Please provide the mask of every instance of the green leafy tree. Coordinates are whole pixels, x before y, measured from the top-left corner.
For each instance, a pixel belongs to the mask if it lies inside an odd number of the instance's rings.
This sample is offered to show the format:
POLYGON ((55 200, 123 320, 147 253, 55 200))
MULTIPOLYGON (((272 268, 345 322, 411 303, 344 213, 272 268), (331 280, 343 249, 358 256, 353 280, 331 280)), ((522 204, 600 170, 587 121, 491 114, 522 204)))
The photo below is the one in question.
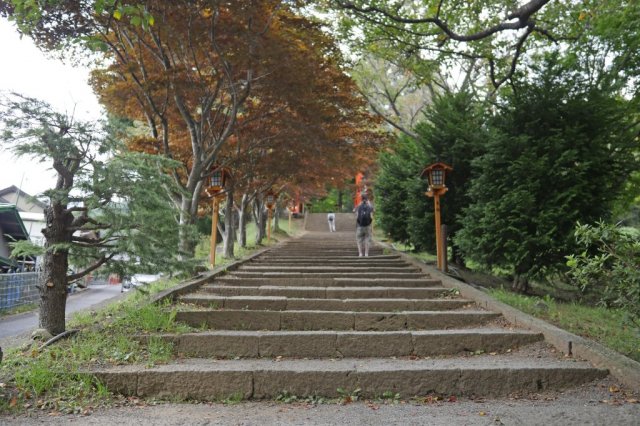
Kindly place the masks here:
POLYGON ((425 160, 424 150, 416 140, 407 136, 401 135, 389 151, 381 153, 379 160, 380 168, 375 184, 376 192, 375 206, 376 210, 376 222, 386 234, 394 240, 408 244, 411 240, 407 225, 407 221, 411 213, 408 209, 409 188, 411 182, 415 186, 421 185, 419 174, 425 160))
POLYGON ((585 250, 580 253, 568 256, 567 263, 570 268, 569 275, 578 286, 586 293, 596 293, 600 298, 600 302, 606 306, 611 306, 621 308, 627 312, 629 320, 636 326, 640 328, 640 230, 631 228, 623 228, 610 224, 599 222, 595 226, 578 224, 575 231, 575 236, 580 247, 585 250))
MULTIPOLYGON (((428 165, 437 161, 442 161, 452 166, 454 170, 447 178, 448 193, 441 199, 442 213, 442 223, 447 224, 449 235, 453 236, 461 228, 456 219, 462 209, 469 204, 467 193, 470 180, 472 160, 482 152, 484 142, 482 125, 483 113, 470 94, 462 93, 444 95, 436 99, 432 107, 427 110, 424 121, 416 127, 415 131, 418 137, 415 141, 406 137, 400 138, 393 151, 381 155, 381 172, 376 185, 377 191, 382 192, 383 196, 378 204, 383 229, 395 240, 410 242, 417 249, 435 249, 434 213, 433 200, 425 195, 426 181, 420 178, 421 171, 428 165)), ((454 257, 458 261, 457 251, 454 246, 454 257)))
POLYGON ((472 204, 464 211, 461 230, 456 240, 466 257, 489 267, 498 266, 512 271, 514 290, 527 292, 530 278, 542 275, 546 270, 563 268, 565 256, 575 250, 573 231, 576 221, 588 222, 608 217, 613 203, 637 162, 632 154, 637 145, 637 127, 632 119, 629 103, 596 86, 582 84, 580 72, 570 73, 551 58, 533 83, 514 84, 514 94, 491 123, 492 133, 486 152, 474 162, 474 177, 470 191, 472 204))
MULTIPOLYGON (((48 203, 45 210, 44 247, 42 255, 42 278, 38 287, 40 294, 40 327, 55 335, 65 331, 65 310, 68 284, 103 266, 123 274, 139 271, 168 271, 182 266, 175 253, 178 237, 176 212, 164 189, 171 181, 160 170, 175 165, 161 162, 158 157, 127 152, 109 130, 98 123, 80 121, 55 111, 47 104, 38 100, 14 95, 0 99, 0 142, 18 155, 31 157, 50 164, 56 175, 55 186, 43 193, 48 203)), ((25 254, 25 246, 18 247, 17 254, 25 254)))

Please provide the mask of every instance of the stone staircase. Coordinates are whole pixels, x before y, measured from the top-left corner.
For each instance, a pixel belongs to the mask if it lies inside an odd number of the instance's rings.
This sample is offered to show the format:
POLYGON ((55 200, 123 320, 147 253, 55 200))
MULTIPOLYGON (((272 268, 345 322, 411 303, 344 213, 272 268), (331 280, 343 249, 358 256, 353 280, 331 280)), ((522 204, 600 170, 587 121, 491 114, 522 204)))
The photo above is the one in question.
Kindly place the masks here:
POLYGON ((225 275, 217 277, 194 292, 179 297, 181 308, 175 319, 201 329, 196 333, 152 336, 172 342, 177 358, 175 362, 150 368, 131 365, 103 369, 95 373, 110 390, 127 395, 177 399, 218 400, 231 397, 249 399, 275 398, 279 395, 338 397, 347 393, 357 393, 364 397, 376 397, 391 392, 404 398, 430 394, 465 396, 502 397, 512 394, 564 389, 606 376, 607 372, 580 361, 562 357, 550 351, 541 334, 513 328, 497 313, 484 310, 448 289, 397 254, 383 252, 381 247, 373 247, 369 257, 358 257, 353 232, 328 233, 328 228, 323 232, 311 232, 264 253, 225 275))

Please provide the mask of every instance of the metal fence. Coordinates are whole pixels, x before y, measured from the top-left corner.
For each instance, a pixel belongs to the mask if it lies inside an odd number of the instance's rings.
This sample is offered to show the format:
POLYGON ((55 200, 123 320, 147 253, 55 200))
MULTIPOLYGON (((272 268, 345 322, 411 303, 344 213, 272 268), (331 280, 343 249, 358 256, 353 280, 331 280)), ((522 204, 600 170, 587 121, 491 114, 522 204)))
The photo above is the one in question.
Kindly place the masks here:
POLYGON ((0 311, 10 309, 29 304, 39 303, 39 293, 36 287, 40 276, 39 272, 28 272, 26 273, 18 273, 0 274, 0 311))

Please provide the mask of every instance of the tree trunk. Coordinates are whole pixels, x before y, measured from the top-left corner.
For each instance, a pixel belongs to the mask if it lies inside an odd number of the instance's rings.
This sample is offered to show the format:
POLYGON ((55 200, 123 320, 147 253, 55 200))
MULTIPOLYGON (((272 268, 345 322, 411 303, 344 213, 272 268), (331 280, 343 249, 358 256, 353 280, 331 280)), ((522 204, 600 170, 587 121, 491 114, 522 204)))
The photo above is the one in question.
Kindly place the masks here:
POLYGON ((529 285, 528 276, 525 274, 521 274, 515 273, 512 285, 512 291, 519 293, 524 294, 528 293, 529 289, 529 285))
POLYGON ((187 227, 194 224, 194 219, 190 212, 192 199, 190 194, 183 194, 182 196, 180 214, 179 222, 180 226, 179 231, 179 254, 181 258, 188 259, 192 259, 195 254, 195 243, 192 239, 189 231, 187 227))
POLYGON ((461 267, 466 267, 466 263, 464 258, 461 252, 457 246, 457 245, 453 244, 451 245, 452 253, 452 262, 461 267))
POLYGON ((274 210, 273 225, 272 232, 276 232, 275 231, 280 229, 279 226, 279 218, 281 210, 278 205, 277 202, 275 206, 274 205, 274 210))
POLYGON ((248 216, 247 211, 248 200, 248 196, 245 192, 242 196, 240 203, 239 215, 238 236, 238 243, 242 248, 246 248, 247 241, 246 232, 246 224, 248 216))
POLYGON ((225 222, 224 245, 224 252, 223 257, 228 258, 234 258, 234 242, 235 238, 234 225, 234 198, 233 189, 229 187, 227 194, 227 201, 225 211, 225 222))
POLYGON ((54 250, 49 249, 54 245, 71 242, 71 235, 65 229, 74 218, 71 214, 65 212, 66 208, 58 202, 54 202, 52 206, 46 208, 45 212, 46 222, 46 227, 43 232, 46 239, 45 246, 45 253, 43 257, 43 277, 39 286, 40 304, 39 327, 45 329, 54 336, 65 331, 66 326, 65 321, 68 282, 67 278, 68 262, 68 250, 61 248, 54 250))
POLYGON ((58 250, 55 252, 47 252, 44 256, 44 268, 43 279, 39 287, 40 299, 39 322, 39 327, 45 329, 54 336, 65 331, 66 303, 68 292, 67 274, 68 260, 68 252, 65 250, 58 250))
POLYGON ((266 222, 267 217, 266 210, 263 204, 259 199, 255 199, 254 204, 254 213, 255 221, 257 229, 256 234, 256 245, 260 245, 266 234, 266 222))

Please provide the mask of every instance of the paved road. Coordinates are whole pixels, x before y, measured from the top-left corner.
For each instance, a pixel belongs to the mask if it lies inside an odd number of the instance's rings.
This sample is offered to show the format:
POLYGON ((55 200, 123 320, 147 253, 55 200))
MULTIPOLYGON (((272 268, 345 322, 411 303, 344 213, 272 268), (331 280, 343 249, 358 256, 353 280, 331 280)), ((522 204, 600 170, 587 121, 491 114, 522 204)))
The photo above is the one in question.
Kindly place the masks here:
MULTIPOLYGON (((38 320, 39 312, 36 310, 34 311, 0 318, 0 346, 9 347, 20 344, 25 341, 33 330, 38 327, 38 320)), ((86 289, 70 295, 67 300, 66 312, 67 318, 75 312, 93 307, 102 303, 119 298, 122 294, 120 285, 91 285, 86 289)))

